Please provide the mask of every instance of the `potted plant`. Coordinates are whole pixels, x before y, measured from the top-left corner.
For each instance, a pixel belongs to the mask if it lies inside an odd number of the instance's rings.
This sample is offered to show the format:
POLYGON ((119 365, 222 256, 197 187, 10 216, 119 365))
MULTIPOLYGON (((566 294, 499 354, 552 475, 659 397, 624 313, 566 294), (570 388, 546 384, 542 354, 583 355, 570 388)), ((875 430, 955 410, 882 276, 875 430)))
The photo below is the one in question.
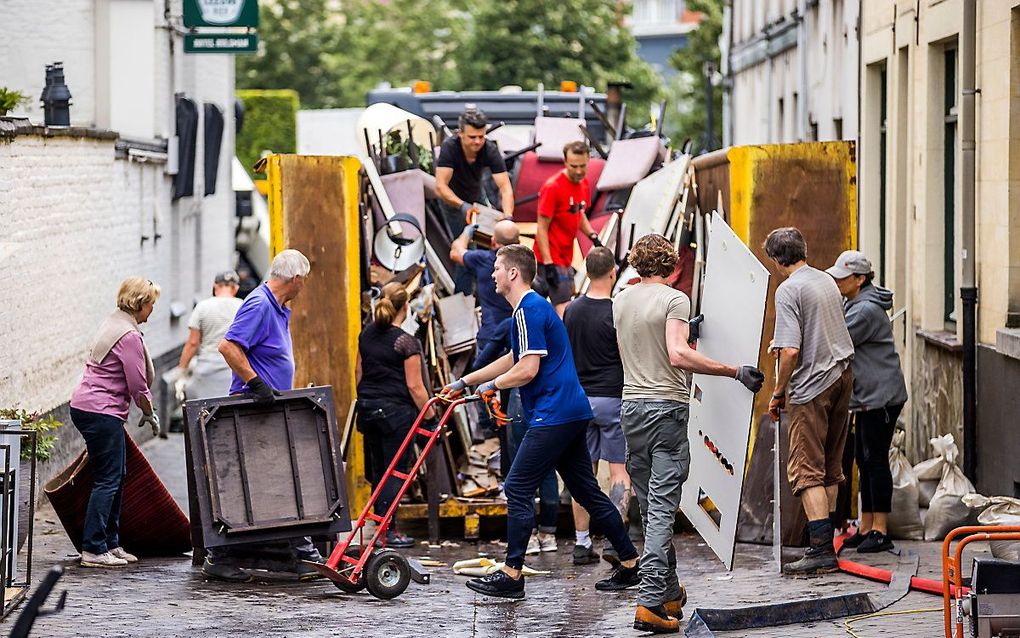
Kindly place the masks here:
POLYGON ((7 87, 0 87, 0 116, 5 116, 9 111, 29 102, 29 97, 20 91, 8 89, 7 87))
MULTIPOLYGON (((22 430, 30 430, 37 433, 35 456, 36 463, 49 460, 59 437, 54 432, 65 424, 57 420, 51 415, 37 412, 29 413, 25 410, 14 408, 0 408, 0 420, 21 420, 22 430)), ((32 449, 28 436, 22 436, 20 460, 18 470, 20 478, 19 497, 18 548, 20 549, 27 537, 28 529, 30 476, 32 457, 32 449)), ((39 480, 37 475, 37 491, 39 488, 39 480)))

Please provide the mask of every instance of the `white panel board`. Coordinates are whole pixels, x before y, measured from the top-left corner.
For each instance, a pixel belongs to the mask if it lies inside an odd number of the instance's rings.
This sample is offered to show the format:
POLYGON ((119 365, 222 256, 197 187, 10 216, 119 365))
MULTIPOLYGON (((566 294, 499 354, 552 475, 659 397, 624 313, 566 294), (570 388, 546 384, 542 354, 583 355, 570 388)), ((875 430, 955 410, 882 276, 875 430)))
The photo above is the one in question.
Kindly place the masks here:
MULTIPOLYGON (((754 395, 733 379, 695 374, 692 381, 689 423, 688 427, 691 461, 689 477, 683 488, 681 510, 728 569, 732 568, 737 520, 741 495, 754 395), (716 512, 706 510, 709 498, 716 512)), ((769 277, 767 270, 733 232, 718 214, 714 212, 709 236, 707 264, 701 310, 705 317, 698 346, 698 351, 713 359, 733 365, 757 364, 761 340, 769 277)))
POLYGON ((628 200, 621 222, 621 249, 625 254, 637 239, 652 233, 664 234, 669 227, 690 163, 690 155, 684 155, 644 178, 635 185, 628 200))

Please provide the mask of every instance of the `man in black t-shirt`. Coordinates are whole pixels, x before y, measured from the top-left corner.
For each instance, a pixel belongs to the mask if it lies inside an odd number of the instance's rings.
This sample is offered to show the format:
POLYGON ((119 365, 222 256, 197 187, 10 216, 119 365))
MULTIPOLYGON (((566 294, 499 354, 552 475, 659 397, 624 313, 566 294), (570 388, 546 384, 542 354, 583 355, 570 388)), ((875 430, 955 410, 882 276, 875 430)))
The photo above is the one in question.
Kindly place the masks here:
MULTIPOLYGON (((587 433, 588 449, 596 475, 600 458, 608 462, 610 473, 610 498, 625 520, 631 496, 630 480, 626 468, 626 443, 620 423, 623 375, 613 318, 611 294, 617 278, 615 258, 609 248, 595 247, 587 255, 586 266, 590 284, 587 292, 573 300, 565 309, 564 319, 579 379, 589 401, 594 415, 587 433)), ((598 563, 600 555, 594 551, 589 533, 589 514, 575 501, 573 507, 576 536, 573 558, 574 564, 598 563)))
MULTIPOLYGON (((436 188, 440 198, 440 204, 452 238, 458 237, 463 231, 470 213, 477 212, 475 204, 488 204, 481 189, 485 168, 490 171, 500 193, 501 209, 506 218, 512 215, 514 203, 513 190, 502 155, 495 142, 486 139, 488 121, 484 113, 476 109, 467 109, 459 117, 457 134, 443 141, 436 164, 436 188)), ((473 289, 470 273, 461 266, 457 266, 454 273, 455 291, 469 294, 473 289)))

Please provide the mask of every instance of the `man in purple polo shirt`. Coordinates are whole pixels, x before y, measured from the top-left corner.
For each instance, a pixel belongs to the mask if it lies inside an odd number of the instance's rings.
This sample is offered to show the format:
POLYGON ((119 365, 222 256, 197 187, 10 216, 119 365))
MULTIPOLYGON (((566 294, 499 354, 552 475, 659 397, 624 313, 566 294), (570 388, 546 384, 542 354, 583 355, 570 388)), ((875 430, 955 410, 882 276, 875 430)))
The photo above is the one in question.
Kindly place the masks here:
POLYGON ((269 279, 249 294, 239 309, 219 346, 219 351, 233 371, 230 394, 250 394, 258 405, 269 405, 275 401, 274 391, 289 390, 293 387, 294 367, 292 342, 289 330, 290 309, 286 305, 302 291, 310 266, 307 258, 297 250, 287 249, 278 254, 272 262, 269 279))
MULTIPOLYGON (((272 262, 268 280, 249 294, 239 309, 218 348, 232 371, 231 394, 245 394, 252 397, 256 405, 272 405, 279 391, 292 389, 295 368, 289 325, 291 310, 287 306, 303 289, 311 266, 308 260, 300 251, 288 249, 279 253, 272 262)), ((207 548, 207 557, 202 568, 203 575, 214 579, 246 582, 253 579, 228 552, 221 548, 207 548)), ((287 570, 296 572, 301 580, 317 577, 318 572, 299 561, 305 560, 322 562, 322 558, 308 537, 291 539, 290 546, 294 561, 287 570)))

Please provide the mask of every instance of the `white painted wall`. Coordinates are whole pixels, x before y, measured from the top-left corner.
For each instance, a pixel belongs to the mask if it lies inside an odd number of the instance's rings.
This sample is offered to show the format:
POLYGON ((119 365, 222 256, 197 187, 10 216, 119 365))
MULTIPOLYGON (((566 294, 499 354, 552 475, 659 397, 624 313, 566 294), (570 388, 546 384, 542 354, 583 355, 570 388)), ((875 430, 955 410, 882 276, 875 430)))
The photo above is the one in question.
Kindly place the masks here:
MULTIPOLYGON (((178 348, 186 338, 188 314, 172 320, 169 309, 174 301, 189 311, 196 300, 208 296, 215 273, 234 264, 234 198, 231 186, 231 164, 234 146, 234 62, 229 55, 184 55, 181 37, 163 27, 163 0, 6 0, 0 4, 0 19, 5 35, 0 41, 0 85, 30 91, 36 98, 43 88, 45 63, 63 60, 72 96, 71 121, 77 126, 111 128, 127 138, 155 143, 174 135, 174 94, 181 91, 200 106, 209 101, 223 109, 225 123, 215 195, 204 196, 203 151, 204 127, 200 121, 196 159, 195 195, 171 203, 171 181, 165 163, 115 158, 114 140, 24 135, 0 143, 0 313, 0 331, 6 342, 0 353, 0 406, 16 405, 31 410, 49 410, 67 402, 82 370, 86 347, 100 321, 114 308, 119 281, 130 275, 143 275, 162 285, 163 294, 143 332, 154 358, 178 348)), ((35 103, 17 113, 41 125, 42 109, 35 103)), ((180 16, 181 0, 171 1, 171 13, 180 16)))

